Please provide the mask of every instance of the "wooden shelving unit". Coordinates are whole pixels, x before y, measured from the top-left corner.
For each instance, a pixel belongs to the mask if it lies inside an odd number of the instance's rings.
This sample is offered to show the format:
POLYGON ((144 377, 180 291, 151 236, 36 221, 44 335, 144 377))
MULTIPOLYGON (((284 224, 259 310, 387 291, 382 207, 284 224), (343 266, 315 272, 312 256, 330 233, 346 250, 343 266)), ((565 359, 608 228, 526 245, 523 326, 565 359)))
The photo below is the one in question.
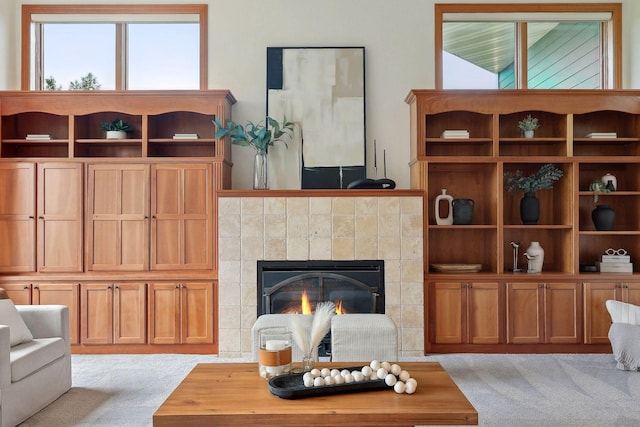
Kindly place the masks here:
POLYGON ((411 110, 411 187, 425 191, 425 265, 426 351, 610 351, 607 342, 591 337, 591 326, 599 322, 609 323, 608 314, 600 309, 601 299, 591 300, 590 286, 619 283, 640 283, 640 91, 456 91, 412 90, 406 98, 411 110), (522 195, 511 195, 503 189, 505 172, 524 171, 527 175, 546 163, 553 163, 565 173, 552 189, 536 192, 542 210, 538 225, 522 225, 519 215, 519 201, 522 195), (475 202, 473 226, 436 226, 434 211, 435 199, 445 187, 454 198, 472 198, 475 202), (591 211, 595 207, 589 182, 611 172, 618 180, 618 191, 600 195, 599 203, 611 205, 617 212, 613 231, 596 231, 591 219, 591 211), (595 263, 607 248, 625 248, 631 255, 635 273, 628 275, 581 272, 581 265, 595 263), (501 301, 494 308, 500 321, 477 325, 479 317, 474 315, 475 306, 469 304, 474 284, 499 283, 484 292, 496 292, 487 301, 501 301), (545 250, 543 273, 533 275, 514 271, 511 241, 521 242, 519 268, 526 270, 526 261, 522 255, 531 241, 539 241, 545 250), (534 318, 520 319, 527 313, 544 313, 547 319, 538 326, 547 332, 547 339, 510 339, 518 334, 513 329, 537 322, 534 318), (469 264, 482 263, 482 271, 468 274, 443 274, 428 269, 434 263, 469 264), (521 138, 517 123, 529 114, 538 118, 541 125, 533 138, 521 138), (473 340, 442 340, 442 336, 463 336, 471 330, 483 330, 483 336, 495 337, 475 346, 473 340), (445 130, 468 130, 470 139, 448 139, 440 137, 445 130), (523 295, 529 295, 532 304, 541 304, 531 310, 514 310, 523 295), (589 133, 616 132, 614 138, 591 138, 589 133), (462 310, 463 316, 442 314, 451 309, 451 303, 462 310), (571 317, 553 312, 560 300, 571 317), (514 284, 533 284, 531 293, 514 284), (450 290, 457 287, 467 290, 458 294, 450 290))
POLYGON ((151 353, 156 352, 217 353, 216 307, 217 289, 217 191, 230 188, 231 160, 230 140, 215 140, 213 119, 230 120, 234 97, 229 91, 54 92, 0 92, 0 225, 4 232, 0 253, 0 287, 6 287, 12 299, 26 304, 61 303, 71 307, 72 350, 77 353, 151 353), (99 123, 120 118, 132 125, 126 139, 107 139, 99 123), (173 139, 174 134, 197 134, 192 139, 173 139), (33 134, 49 136, 40 140, 26 137, 33 134))

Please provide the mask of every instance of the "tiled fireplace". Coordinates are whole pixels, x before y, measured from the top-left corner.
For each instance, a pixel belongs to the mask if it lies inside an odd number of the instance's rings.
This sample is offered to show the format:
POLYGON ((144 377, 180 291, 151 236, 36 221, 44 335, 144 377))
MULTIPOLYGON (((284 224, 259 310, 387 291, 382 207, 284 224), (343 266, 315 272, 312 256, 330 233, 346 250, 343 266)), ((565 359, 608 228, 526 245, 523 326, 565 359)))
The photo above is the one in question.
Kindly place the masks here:
POLYGON ((399 356, 420 356, 424 354, 423 276, 423 199, 418 191, 402 191, 376 192, 371 196, 345 191, 345 195, 336 197, 334 192, 316 192, 312 197, 303 192, 274 192, 275 196, 269 196, 268 192, 223 192, 219 198, 218 214, 219 238, 219 296, 219 356, 251 358, 251 328, 257 317, 257 265, 260 260, 284 261, 289 260, 384 260, 385 313, 393 319, 398 328, 399 356))

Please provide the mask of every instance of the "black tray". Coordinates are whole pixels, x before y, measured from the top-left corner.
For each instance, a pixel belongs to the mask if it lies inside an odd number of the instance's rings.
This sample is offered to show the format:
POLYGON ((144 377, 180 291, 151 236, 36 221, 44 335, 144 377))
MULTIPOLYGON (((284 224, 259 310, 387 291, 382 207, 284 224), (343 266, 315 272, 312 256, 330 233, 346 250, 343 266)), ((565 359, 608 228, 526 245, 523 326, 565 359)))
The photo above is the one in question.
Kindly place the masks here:
MULTIPOLYGON (((357 382, 319 386, 305 387, 303 380, 303 373, 279 375, 268 380, 269 391, 276 396, 286 399, 295 399, 337 394, 360 392, 390 389, 383 379, 373 380, 366 380, 357 382)), ((339 368, 339 370, 346 369, 350 371, 362 369, 362 366, 353 367, 339 368)))

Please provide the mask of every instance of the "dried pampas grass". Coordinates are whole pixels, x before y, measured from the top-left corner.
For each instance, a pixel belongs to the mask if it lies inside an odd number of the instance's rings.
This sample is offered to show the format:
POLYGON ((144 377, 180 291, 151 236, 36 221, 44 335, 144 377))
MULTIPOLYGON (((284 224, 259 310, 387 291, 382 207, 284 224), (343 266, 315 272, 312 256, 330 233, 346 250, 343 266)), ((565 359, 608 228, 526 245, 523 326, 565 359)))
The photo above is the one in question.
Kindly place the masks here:
POLYGON ((331 319, 335 314, 335 304, 332 302, 321 302, 317 304, 313 317, 310 334, 300 316, 294 316, 290 322, 290 327, 293 339, 304 355, 310 355, 330 330, 331 323, 331 319))

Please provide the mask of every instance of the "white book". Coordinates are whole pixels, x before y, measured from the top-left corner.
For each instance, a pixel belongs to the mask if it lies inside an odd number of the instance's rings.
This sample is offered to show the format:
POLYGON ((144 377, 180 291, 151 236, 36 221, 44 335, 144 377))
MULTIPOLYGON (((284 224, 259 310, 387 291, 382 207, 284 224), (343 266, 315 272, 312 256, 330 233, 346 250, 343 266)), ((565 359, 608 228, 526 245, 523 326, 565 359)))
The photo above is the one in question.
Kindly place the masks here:
POLYGON ((33 139, 47 140, 51 139, 51 136, 48 134, 27 134, 26 137, 27 140, 35 140, 33 139))
POLYGON ((633 264, 625 262, 597 262, 598 266, 600 272, 605 273, 633 273, 633 264))
POLYGON ((446 130, 442 132, 441 137, 444 138, 469 138, 469 132, 466 130, 446 130))
POLYGON ((192 133, 187 134, 183 133, 178 133, 180 134, 174 134, 173 139, 197 139, 199 138, 198 134, 190 134, 192 133))
POLYGON ((586 136, 589 138, 616 138, 618 133, 614 132, 592 132, 594 133, 590 133, 586 136))

